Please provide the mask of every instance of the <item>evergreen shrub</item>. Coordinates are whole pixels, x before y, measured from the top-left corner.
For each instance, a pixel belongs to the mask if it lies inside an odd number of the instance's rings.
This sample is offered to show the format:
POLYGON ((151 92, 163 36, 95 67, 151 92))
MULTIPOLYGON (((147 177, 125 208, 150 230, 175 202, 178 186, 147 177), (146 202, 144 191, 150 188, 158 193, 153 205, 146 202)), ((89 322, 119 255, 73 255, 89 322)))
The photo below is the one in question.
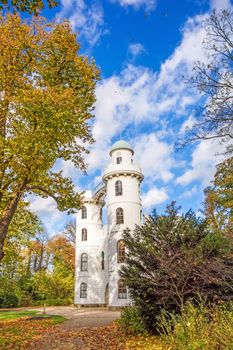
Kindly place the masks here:
POLYGON ((126 334, 131 334, 136 335, 143 334, 147 334, 147 331, 139 310, 136 306, 126 306, 122 312, 121 311, 121 316, 118 322, 122 329, 126 334))

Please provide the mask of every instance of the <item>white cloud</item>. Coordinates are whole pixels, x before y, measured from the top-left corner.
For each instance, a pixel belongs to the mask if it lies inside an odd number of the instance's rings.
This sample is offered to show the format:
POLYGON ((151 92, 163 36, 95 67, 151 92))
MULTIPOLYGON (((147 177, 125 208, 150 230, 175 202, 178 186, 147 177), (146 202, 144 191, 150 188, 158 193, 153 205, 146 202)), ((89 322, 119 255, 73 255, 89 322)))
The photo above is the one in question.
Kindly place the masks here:
POLYGON ((143 209, 147 210, 147 211, 157 204, 160 204, 164 202, 169 198, 168 195, 164 189, 158 189, 154 187, 154 188, 151 189, 146 193, 142 196, 142 205, 143 209))
POLYGON ((230 0, 211 0, 210 3, 212 9, 216 9, 218 11, 229 8, 232 6, 230 0))
POLYGON ((42 218, 46 228, 49 234, 52 235, 57 233, 62 230, 64 226, 64 222, 67 221, 67 217, 66 213, 60 212, 57 208, 56 202, 50 197, 46 198, 42 198, 38 196, 30 196, 29 201, 30 199, 30 210, 38 215, 42 218))
MULTIPOLYGON (((107 154, 112 138, 122 135, 129 139, 134 139, 137 135, 142 123, 150 123, 152 130, 157 130, 163 128, 163 134, 167 134, 168 124, 174 123, 174 119, 166 119, 170 112, 177 115, 178 118, 187 114, 187 108, 199 99, 199 95, 194 93, 194 91, 189 91, 182 76, 188 76, 192 71, 194 60, 205 60, 202 50, 202 43, 205 33, 202 24, 207 15, 202 15, 188 20, 182 31, 182 38, 181 42, 170 57, 162 64, 159 73, 145 67, 128 64, 119 75, 114 75, 109 78, 102 80, 98 85, 96 91, 96 97, 95 122, 93 128, 93 133, 96 143, 92 146, 90 155, 86 158, 90 166, 88 170, 91 173, 96 170, 104 167, 108 159, 107 154)), ((170 131, 174 127, 170 124, 170 131)))
POLYGON ((130 54, 134 57, 135 57, 143 53, 144 51, 145 53, 145 49, 144 46, 140 43, 132 43, 131 45, 130 43, 128 50, 130 54))
POLYGON ((197 186, 193 186, 190 190, 186 190, 178 197, 182 199, 183 198, 189 198, 196 194, 198 191, 198 190, 197 186))
POLYGON ((173 172, 172 174, 171 169, 175 164, 172 157, 172 147, 166 143, 159 140, 155 134, 145 134, 138 136, 135 140, 135 147, 134 147, 136 159, 142 168, 142 171, 145 177, 145 181, 149 180, 150 182, 161 179, 165 182, 170 181, 173 177, 173 172))
POLYGON ((154 10, 156 7, 157 0, 110 0, 110 1, 119 3, 121 6, 126 7, 130 7, 130 6, 136 9, 138 9, 142 7, 146 9, 145 10, 149 12, 154 10))
POLYGON ((101 36, 107 33, 107 30, 105 29, 103 8, 100 2, 93 2, 88 4, 83 1, 85 0, 61 0, 61 10, 56 17, 59 22, 65 19, 69 20, 72 26, 73 30, 78 31, 81 39, 85 41, 91 46, 93 46, 97 44, 101 36))
POLYGON ((188 119, 185 120, 180 129, 179 134, 184 135, 187 131, 193 127, 196 121, 196 119, 192 116, 194 115, 190 115, 188 118, 188 119))
POLYGON ((183 175, 177 178, 176 181, 178 184, 185 185, 192 183, 194 181, 201 181, 204 187, 208 186, 213 178, 214 174, 216 170, 216 164, 221 161, 223 156, 218 154, 224 150, 225 146, 220 144, 218 139, 213 139, 208 141, 201 141, 197 146, 193 152, 192 157, 191 164, 191 168, 185 171, 183 175))

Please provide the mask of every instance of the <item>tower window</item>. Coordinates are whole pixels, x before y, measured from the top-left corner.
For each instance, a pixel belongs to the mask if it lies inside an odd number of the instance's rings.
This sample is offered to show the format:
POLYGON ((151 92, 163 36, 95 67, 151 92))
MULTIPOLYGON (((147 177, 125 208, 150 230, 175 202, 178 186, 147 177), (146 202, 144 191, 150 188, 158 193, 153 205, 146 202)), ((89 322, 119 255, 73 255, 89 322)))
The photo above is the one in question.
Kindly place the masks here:
POLYGON ((105 267, 105 260, 104 251, 102 251, 101 256, 101 267, 103 271, 105 267))
POLYGON ((121 164, 122 160, 122 157, 117 157, 116 159, 116 163, 119 164, 121 164))
POLYGON ((123 192, 122 181, 118 180, 115 182, 115 195, 118 196, 123 194, 123 192))
POLYGON ((123 240, 119 240, 117 243, 117 261, 118 263, 122 263, 125 262, 125 245, 123 240))
POLYGON ((100 220, 102 220, 103 209, 101 207, 100 210, 100 220))
POLYGON ((127 287, 126 289, 125 281, 122 279, 121 278, 118 282, 118 298, 121 299, 126 299, 127 297, 127 287))
POLYGON ((124 222, 124 213, 122 208, 117 208, 116 211, 116 224, 123 224, 124 222))
POLYGON ((87 241, 87 229, 85 228, 83 228, 81 232, 82 235, 81 240, 83 241, 87 241))
POLYGON ((88 258, 86 253, 83 253, 81 256, 81 271, 87 271, 88 269, 88 258))
POLYGON ((81 283, 80 290, 80 298, 87 298, 87 284, 85 283, 81 283))
POLYGON ((87 209, 84 205, 81 210, 81 215, 82 219, 86 219, 87 217, 87 209))

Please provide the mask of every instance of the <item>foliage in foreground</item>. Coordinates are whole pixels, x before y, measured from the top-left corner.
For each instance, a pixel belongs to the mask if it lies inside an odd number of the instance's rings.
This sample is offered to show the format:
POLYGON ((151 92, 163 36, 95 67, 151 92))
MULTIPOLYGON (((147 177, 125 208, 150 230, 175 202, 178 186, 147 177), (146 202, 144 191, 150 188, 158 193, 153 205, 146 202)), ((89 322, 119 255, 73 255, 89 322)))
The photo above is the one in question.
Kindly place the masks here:
POLYGON ((230 253, 231 243, 224 231, 214 230, 208 225, 208 220, 199 218, 191 211, 180 215, 180 208, 176 208, 174 201, 168 206, 164 215, 159 215, 155 212, 145 220, 144 224, 133 232, 126 231, 123 236, 128 252, 125 265, 122 267, 121 274, 129 288, 134 301, 138 307, 148 330, 155 332, 157 319, 161 310, 180 312, 188 300, 198 300, 202 298, 207 303, 215 303, 219 300, 230 300, 233 296, 233 259, 230 253))
POLYGON ((123 331, 126 335, 134 335, 139 333, 144 336, 144 340, 146 336, 150 345, 153 338, 156 345, 159 338, 165 349, 178 350, 231 350, 233 342, 233 303, 224 304, 210 308, 204 307, 202 303, 197 306, 189 302, 185 306, 181 314, 172 313, 162 310, 157 320, 157 326, 160 336, 156 338, 148 337, 147 331, 143 332, 143 326, 145 330, 145 325, 143 325, 143 320, 137 307, 133 306, 124 310, 118 323, 123 331))
POLYGON ((207 309, 202 306, 196 307, 192 304, 188 303, 181 314, 179 315, 164 313, 163 314, 160 319, 160 325, 162 333, 162 336, 166 345, 170 346, 172 350, 231 350, 233 342, 233 304, 229 304, 211 309, 207 309))
POLYGON ((122 329, 126 334, 137 335, 146 335, 147 333, 146 327, 139 310, 136 306, 127 306, 122 310, 120 320, 119 318, 118 323, 122 329))

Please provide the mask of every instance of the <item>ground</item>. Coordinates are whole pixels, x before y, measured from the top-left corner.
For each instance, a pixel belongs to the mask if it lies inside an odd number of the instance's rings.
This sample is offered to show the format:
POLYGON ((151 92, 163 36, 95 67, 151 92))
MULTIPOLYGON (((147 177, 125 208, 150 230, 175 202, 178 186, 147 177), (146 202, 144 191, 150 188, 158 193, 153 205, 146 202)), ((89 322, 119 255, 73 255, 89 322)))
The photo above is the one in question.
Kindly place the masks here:
POLYGON ((114 321, 120 316, 120 312, 114 311, 109 311, 106 309, 79 309, 72 307, 50 307, 46 309, 47 318, 41 318, 43 309, 42 308, 30 309, 18 309, 14 311, 10 311, 0 312, 0 348, 7 350, 91 350, 160 350, 164 349, 155 337, 138 337, 127 336, 122 332, 114 321), (50 315, 60 315, 55 317, 50 317, 50 315), (14 313, 18 319, 13 317, 14 313), (4 322, 3 318, 7 319, 4 322))

